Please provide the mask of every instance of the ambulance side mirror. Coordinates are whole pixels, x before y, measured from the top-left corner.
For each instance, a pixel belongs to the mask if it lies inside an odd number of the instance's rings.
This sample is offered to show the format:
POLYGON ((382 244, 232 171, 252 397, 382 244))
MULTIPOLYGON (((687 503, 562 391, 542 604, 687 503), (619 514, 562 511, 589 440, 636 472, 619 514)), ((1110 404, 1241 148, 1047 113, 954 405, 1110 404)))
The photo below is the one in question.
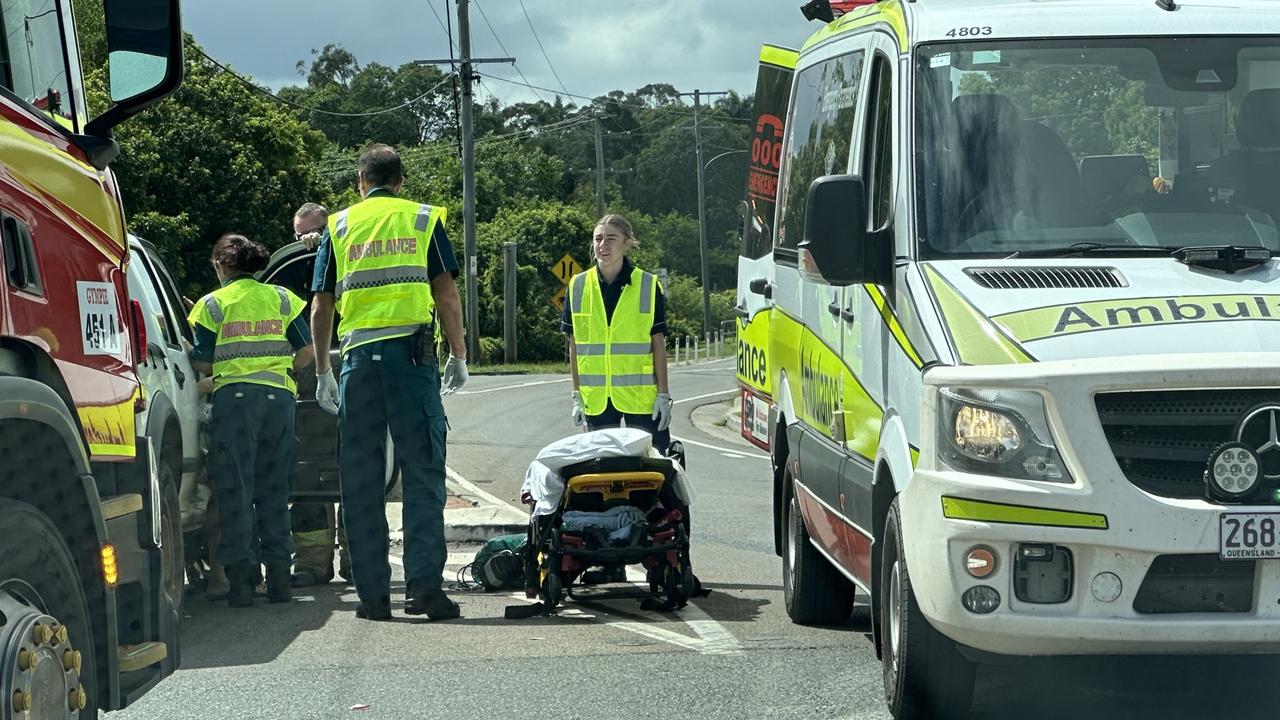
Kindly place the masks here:
POLYGON ((869 233, 866 190, 862 179, 855 175, 831 175, 816 178, 809 187, 806 204, 803 240, 798 244, 800 273, 807 279, 824 284, 838 286, 863 283, 888 285, 892 272, 892 257, 885 251, 886 243, 891 242, 887 233, 869 233))

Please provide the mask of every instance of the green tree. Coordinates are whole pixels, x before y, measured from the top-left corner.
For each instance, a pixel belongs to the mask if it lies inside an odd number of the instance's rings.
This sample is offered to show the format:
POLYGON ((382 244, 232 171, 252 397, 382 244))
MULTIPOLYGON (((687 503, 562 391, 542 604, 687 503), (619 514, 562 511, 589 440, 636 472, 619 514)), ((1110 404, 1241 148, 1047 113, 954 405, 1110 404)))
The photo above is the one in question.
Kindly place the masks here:
MULTIPOLYGON (((282 105, 253 90, 202 58, 189 37, 184 84, 174 95, 118 127, 115 136, 123 151, 112 167, 118 179, 130 230, 153 241, 163 252, 185 293, 196 294, 214 282, 208 259, 213 240, 226 231, 240 232, 273 248, 291 239, 289 222, 296 207, 309 200, 329 201, 327 186, 315 167, 326 146, 325 138, 282 105)), ((85 49, 85 81, 91 108, 107 108, 107 68, 102 24, 93 22, 93 2, 77 2, 77 12, 89 20, 78 25, 81 46, 85 49)))

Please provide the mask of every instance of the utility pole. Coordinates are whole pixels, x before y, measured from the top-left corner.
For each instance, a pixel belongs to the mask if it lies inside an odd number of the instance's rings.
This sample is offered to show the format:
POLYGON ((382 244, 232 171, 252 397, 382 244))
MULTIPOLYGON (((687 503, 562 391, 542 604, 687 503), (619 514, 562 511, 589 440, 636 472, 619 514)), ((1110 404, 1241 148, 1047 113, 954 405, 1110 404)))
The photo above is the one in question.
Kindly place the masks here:
POLYGON ((598 117, 594 120, 595 140, 596 166, 596 192, 597 218, 603 217, 604 213, 604 174, 603 143, 601 125, 598 117))
MULTIPOLYGON (((516 58, 471 58, 468 6, 468 0, 457 0, 459 36, 461 89, 461 108, 463 200, 465 293, 466 297, 465 318, 468 360, 475 363, 479 355, 479 323, 477 285, 477 255, 475 233, 475 201, 474 146, 472 107, 473 85, 478 79, 472 66, 479 63, 514 63, 516 58)), ((414 64, 452 64, 453 60, 417 60, 414 64)))
POLYGON ((699 227, 699 241, 701 265, 703 305, 703 334, 710 331, 710 313, 709 264, 706 231, 704 178, 703 151, 700 122, 700 101, 703 96, 728 95, 728 91, 716 92, 704 92, 696 89, 691 93, 680 93, 680 96, 692 96, 694 100, 694 122, 697 169, 698 211, 699 227))
POLYGON ((504 308, 503 312, 504 342, 504 362, 509 364, 517 362, 516 311, 517 299, 517 253, 518 243, 512 242, 507 242, 503 244, 504 254, 504 308))

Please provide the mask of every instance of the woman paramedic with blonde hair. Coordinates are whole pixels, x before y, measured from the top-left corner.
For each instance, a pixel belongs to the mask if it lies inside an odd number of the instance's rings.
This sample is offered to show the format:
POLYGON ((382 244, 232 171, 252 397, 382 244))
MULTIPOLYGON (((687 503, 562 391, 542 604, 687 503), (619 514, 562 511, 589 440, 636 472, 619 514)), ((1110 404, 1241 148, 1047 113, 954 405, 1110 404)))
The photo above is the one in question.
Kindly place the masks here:
POLYGON ((669 447, 672 400, 669 393, 665 336, 666 331, 664 297, 655 275, 635 267, 626 255, 637 244, 630 223, 620 215, 608 214, 596 222, 591 246, 595 264, 570 280, 560 329, 570 336, 568 345, 573 386, 572 421, 593 430, 624 425, 643 429, 654 435, 654 447, 664 455, 669 447))

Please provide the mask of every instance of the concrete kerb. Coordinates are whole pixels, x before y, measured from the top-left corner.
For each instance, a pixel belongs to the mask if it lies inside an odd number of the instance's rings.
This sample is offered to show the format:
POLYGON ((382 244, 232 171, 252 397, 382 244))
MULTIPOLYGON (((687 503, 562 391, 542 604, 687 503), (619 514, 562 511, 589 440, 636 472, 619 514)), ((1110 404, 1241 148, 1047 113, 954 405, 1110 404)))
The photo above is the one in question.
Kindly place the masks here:
POLYGON ((525 533, 528 523, 528 514, 494 496, 468 481, 450 468, 447 468, 446 486, 449 494, 470 503, 470 507, 445 507, 445 538, 447 542, 483 542, 500 535, 525 533))

